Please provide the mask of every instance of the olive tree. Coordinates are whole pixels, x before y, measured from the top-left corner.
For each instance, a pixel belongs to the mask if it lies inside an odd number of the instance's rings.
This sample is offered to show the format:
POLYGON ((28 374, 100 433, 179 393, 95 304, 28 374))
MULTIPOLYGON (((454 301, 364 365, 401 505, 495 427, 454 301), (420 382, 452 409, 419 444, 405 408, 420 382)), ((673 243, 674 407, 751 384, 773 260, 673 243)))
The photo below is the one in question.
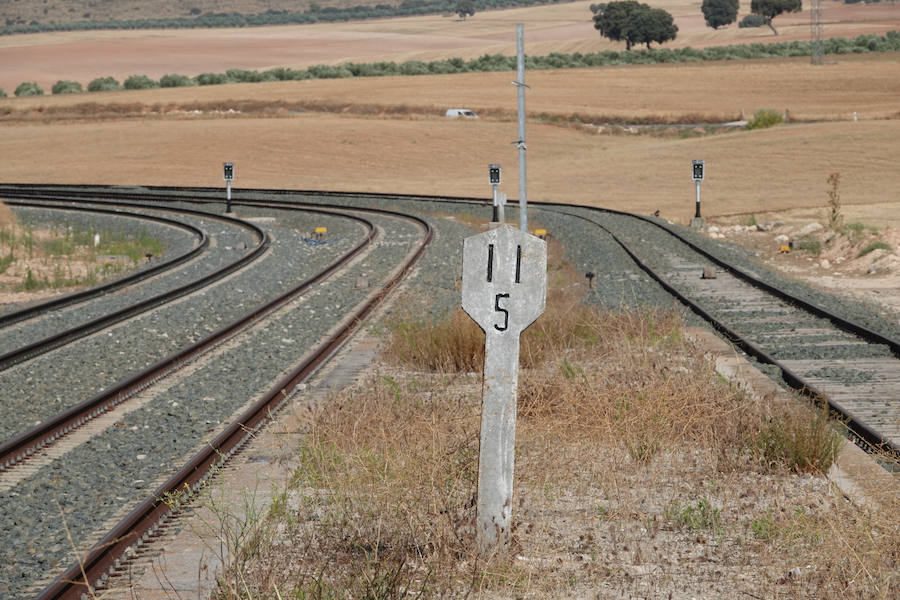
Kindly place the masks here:
POLYGON ((802 0, 751 0, 751 13, 764 17, 768 25, 775 35, 779 34, 772 24, 772 20, 777 16, 783 13, 790 12, 799 12, 802 8, 802 0))
POLYGON ((475 6, 473 0, 459 0, 456 5, 455 11, 459 16, 463 21, 469 16, 473 16, 475 13, 475 6))
MULTIPOLYGON (((632 0, 622 0, 608 3, 605 7, 596 10, 594 17, 594 26, 602 36, 614 41, 626 41, 626 50, 630 50, 634 44, 645 44, 649 50, 651 42, 663 43, 666 41, 675 39, 678 29, 673 20, 672 16, 665 10, 652 8, 648 5, 632 0)), ((592 9, 598 5, 592 5, 592 9)))
POLYGON ((726 26, 736 21, 739 7, 739 0, 703 0, 701 9, 707 25, 715 29, 726 26))

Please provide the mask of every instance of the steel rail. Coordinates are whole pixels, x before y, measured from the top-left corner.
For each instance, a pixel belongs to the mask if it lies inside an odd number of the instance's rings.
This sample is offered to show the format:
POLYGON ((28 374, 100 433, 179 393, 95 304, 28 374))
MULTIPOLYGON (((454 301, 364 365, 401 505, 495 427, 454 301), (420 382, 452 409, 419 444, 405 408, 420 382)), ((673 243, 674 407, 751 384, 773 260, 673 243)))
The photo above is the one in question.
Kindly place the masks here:
MULTIPOLYGON (((162 305, 216 282, 256 260, 267 250, 270 242, 266 232, 254 224, 228 217, 184 209, 182 213, 207 218, 218 219, 251 231, 258 239, 257 245, 237 260, 201 278, 134 304, 128 307, 102 316, 0 355, 0 371, 50 351, 162 305)), ((57 197, 54 201, 63 201, 57 197)), ((118 206, 130 206, 125 203, 118 206)))
MULTIPOLYGON (((219 435, 98 542, 81 561, 72 565, 52 583, 40 593, 37 600, 57 600, 80 599, 82 595, 103 587, 108 576, 116 572, 117 562, 131 548, 152 536, 157 523, 178 505, 178 500, 169 504, 165 501, 186 490, 197 491, 214 471, 238 451, 255 430, 267 422, 273 413, 279 409, 297 386, 335 353, 360 324, 404 277, 421 256, 433 237, 432 227, 423 219, 410 215, 403 215, 421 226, 425 234, 418 248, 404 263, 399 271, 344 322, 338 331, 319 345, 311 355, 281 380, 235 422, 219 435)), ((341 265, 335 264, 316 277, 320 279, 335 271, 341 265)))
MULTIPOLYGON (((201 353, 221 343, 249 325, 275 310, 325 277, 358 254, 375 238, 375 228, 371 222, 351 215, 341 215, 364 225, 368 231, 367 237, 320 274, 308 279, 274 299, 215 331, 209 335, 142 370, 116 383, 92 397, 0 444, 0 471, 9 469, 83 424, 113 408, 189 362, 201 353)), ((332 215, 336 213, 320 209, 304 209, 304 211, 332 215)))
POLYGON ((203 231, 191 225, 162 217, 123 212, 108 209, 73 206, 66 207, 8 199, 3 201, 8 205, 12 206, 104 214, 129 218, 134 218, 161 223, 168 226, 180 228, 193 234, 198 240, 190 250, 167 260, 158 263, 154 266, 81 291, 54 298, 16 311, 0 315, 0 328, 55 310, 70 306, 129 286, 171 269, 195 257, 204 251, 209 246, 209 239, 203 231))

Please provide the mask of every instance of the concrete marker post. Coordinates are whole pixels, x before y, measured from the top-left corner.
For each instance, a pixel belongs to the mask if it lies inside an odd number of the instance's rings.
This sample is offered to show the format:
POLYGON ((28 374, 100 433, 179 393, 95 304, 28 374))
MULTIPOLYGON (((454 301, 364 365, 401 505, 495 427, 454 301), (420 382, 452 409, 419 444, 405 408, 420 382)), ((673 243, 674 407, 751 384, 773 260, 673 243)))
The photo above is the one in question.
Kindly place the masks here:
POLYGON ((506 224, 502 224, 486 232, 465 239, 463 253, 462 307, 485 332, 485 357, 480 445, 476 531, 479 549, 486 554, 507 549, 513 502, 513 486, 516 408, 520 335, 544 311, 546 300, 546 242, 506 224))

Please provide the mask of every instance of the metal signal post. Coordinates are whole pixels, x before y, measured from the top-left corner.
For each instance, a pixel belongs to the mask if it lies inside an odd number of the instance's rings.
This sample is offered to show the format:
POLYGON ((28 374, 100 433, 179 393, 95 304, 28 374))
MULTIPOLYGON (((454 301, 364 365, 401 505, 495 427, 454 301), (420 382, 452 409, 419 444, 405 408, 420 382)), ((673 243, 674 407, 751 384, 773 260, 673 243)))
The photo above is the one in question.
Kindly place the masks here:
POLYGON ((492 186, 493 194, 493 205, 492 222, 494 223, 503 222, 503 207, 500 205, 498 195, 498 187, 501 182, 501 164, 489 164, 489 180, 492 186))
POLYGON ((701 219, 700 202, 700 191, 701 183, 705 176, 705 160, 694 160, 692 163, 692 178, 695 182, 696 186, 696 204, 695 219, 701 219))
POLYGON ((234 178, 234 163, 230 162, 223 163, 223 178, 226 182, 226 214, 231 214, 231 183, 234 178))

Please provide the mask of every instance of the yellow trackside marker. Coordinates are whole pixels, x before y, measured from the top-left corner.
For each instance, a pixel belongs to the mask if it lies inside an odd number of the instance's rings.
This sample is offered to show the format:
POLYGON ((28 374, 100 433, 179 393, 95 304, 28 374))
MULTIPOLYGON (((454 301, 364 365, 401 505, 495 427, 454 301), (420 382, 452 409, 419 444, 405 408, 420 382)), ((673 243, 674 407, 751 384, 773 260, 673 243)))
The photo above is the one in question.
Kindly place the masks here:
POLYGON ((327 227, 316 227, 314 231, 315 233, 319 234, 323 234, 327 233, 327 227))

